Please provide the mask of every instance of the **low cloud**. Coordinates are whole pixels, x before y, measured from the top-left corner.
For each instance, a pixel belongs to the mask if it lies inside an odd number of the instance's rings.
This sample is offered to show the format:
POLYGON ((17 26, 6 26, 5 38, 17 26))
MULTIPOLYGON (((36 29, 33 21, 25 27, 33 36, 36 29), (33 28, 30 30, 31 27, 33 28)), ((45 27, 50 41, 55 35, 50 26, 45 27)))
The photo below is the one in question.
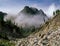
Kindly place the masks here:
POLYGON ((45 24, 44 20, 44 18, 46 22, 48 18, 46 16, 42 15, 29 15, 31 16, 22 14, 18 15, 14 15, 8 14, 8 15, 4 17, 4 21, 11 20, 11 22, 18 26, 18 27, 22 27, 20 26, 25 27, 32 27, 30 26, 40 27, 40 24, 41 26, 44 22, 45 24))
POLYGON ((53 17, 53 12, 56 11, 56 7, 57 8, 55 4, 54 3, 52 4, 48 7, 47 6, 46 13, 48 17, 53 17))
POLYGON ((53 12, 57 10, 55 9, 60 9, 59 6, 56 6, 55 3, 50 4, 52 5, 46 6, 41 6, 37 4, 33 4, 33 6, 31 5, 33 7, 35 7, 39 9, 43 9, 43 10, 46 14, 48 17, 53 17, 53 12))
MULTIPOLYGON (((44 16, 42 15, 33 15, 35 16, 29 15, 31 16, 22 14, 17 15, 7 14, 9 15, 5 16, 4 20, 6 21, 7 20, 11 20, 12 23, 16 23, 14 24, 18 26, 20 27, 20 26, 24 27, 33 26, 38 27, 44 23, 44 19, 43 18, 44 16)), ((47 8, 46 10, 42 10, 46 12, 44 13, 46 13, 48 17, 52 17, 53 15, 53 13, 56 9, 56 7, 54 3, 52 4, 48 7, 47 8)), ((45 16, 46 21, 47 21, 47 18, 45 16)), ((36 4, 35 6, 37 6, 36 4)))

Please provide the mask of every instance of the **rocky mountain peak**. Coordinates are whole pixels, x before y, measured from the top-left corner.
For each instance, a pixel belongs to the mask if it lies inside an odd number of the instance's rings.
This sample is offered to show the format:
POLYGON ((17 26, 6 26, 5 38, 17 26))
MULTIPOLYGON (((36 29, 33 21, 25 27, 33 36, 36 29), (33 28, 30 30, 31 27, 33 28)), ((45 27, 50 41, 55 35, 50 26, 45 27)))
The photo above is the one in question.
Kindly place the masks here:
POLYGON ((36 8, 31 7, 27 6, 25 6, 23 10, 22 9, 21 13, 28 14, 37 14, 38 13, 38 9, 36 8))

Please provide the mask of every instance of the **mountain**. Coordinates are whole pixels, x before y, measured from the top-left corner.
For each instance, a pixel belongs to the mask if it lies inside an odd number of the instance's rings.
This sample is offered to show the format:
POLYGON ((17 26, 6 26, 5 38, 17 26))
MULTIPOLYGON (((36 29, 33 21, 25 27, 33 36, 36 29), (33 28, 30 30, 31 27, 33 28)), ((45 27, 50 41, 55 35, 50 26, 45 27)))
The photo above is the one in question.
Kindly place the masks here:
POLYGON ((18 13, 18 16, 16 21, 18 21, 19 23, 17 23, 18 24, 18 26, 21 25, 21 26, 23 25, 24 28, 25 26, 28 27, 28 26, 35 26, 35 27, 39 27, 40 25, 43 25, 45 22, 48 21, 48 18, 47 15, 43 12, 43 10, 41 9, 39 10, 37 8, 34 8, 34 7, 25 6, 24 9, 23 9, 18 13), (18 18, 21 20, 18 20, 18 18), (22 18, 22 19, 19 18, 22 18), (27 26, 27 25, 29 25, 27 26), (20 24, 19 24, 20 23, 20 24))
POLYGON ((25 6, 24 9, 21 10, 20 13, 28 15, 37 15, 35 14, 40 15, 45 15, 46 17, 46 15, 41 8, 39 11, 38 9, 33 7, 25 6))
POLYGON ((26 14, 37 14, 38 13, 38 9, 32 7, 26 6, 25 6, 23 10, 22 9, 21 13, 26 14))
POLYGON ((54 17, 48 21, 41 27, 38 29, 33 33, 27 37, 23 39, 18 39, 21 40, 16 43, 19 43, 15 45, 20 46, 22 45, 27 46, 60 46, 60 10, 56 10, 58 11, 54 12, 54 17))

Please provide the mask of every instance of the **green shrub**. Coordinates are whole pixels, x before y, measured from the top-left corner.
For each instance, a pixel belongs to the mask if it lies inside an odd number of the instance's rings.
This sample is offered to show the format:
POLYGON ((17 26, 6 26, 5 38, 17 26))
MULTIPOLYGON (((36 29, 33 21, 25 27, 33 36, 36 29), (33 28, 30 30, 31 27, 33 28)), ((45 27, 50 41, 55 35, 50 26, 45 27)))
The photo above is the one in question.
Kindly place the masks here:
POLYGON ((10 43, 10 41, 2 39, 0 39, 0 46, 15 46, 15 43, 10 43))

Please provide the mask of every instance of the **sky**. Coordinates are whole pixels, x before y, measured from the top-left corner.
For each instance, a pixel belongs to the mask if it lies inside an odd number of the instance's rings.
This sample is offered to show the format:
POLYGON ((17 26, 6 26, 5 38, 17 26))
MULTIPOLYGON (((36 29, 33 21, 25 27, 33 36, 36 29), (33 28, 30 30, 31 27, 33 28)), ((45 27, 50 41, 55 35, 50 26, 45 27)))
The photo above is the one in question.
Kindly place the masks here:
MULTIPOLYGON (((0 11, 6 12, 6 13, 17 13, 20 12, 24 8, 24 6, 31 6, 31 7, 35 7, 39 9, 43 9, 45 11, 47 10, 47 8, 51 7, 51 5, 57 8, 57 9, 60 9, 60 0, 0 0, 0 11)), ((49 10, 49 9, 48 10, 49 10)))

